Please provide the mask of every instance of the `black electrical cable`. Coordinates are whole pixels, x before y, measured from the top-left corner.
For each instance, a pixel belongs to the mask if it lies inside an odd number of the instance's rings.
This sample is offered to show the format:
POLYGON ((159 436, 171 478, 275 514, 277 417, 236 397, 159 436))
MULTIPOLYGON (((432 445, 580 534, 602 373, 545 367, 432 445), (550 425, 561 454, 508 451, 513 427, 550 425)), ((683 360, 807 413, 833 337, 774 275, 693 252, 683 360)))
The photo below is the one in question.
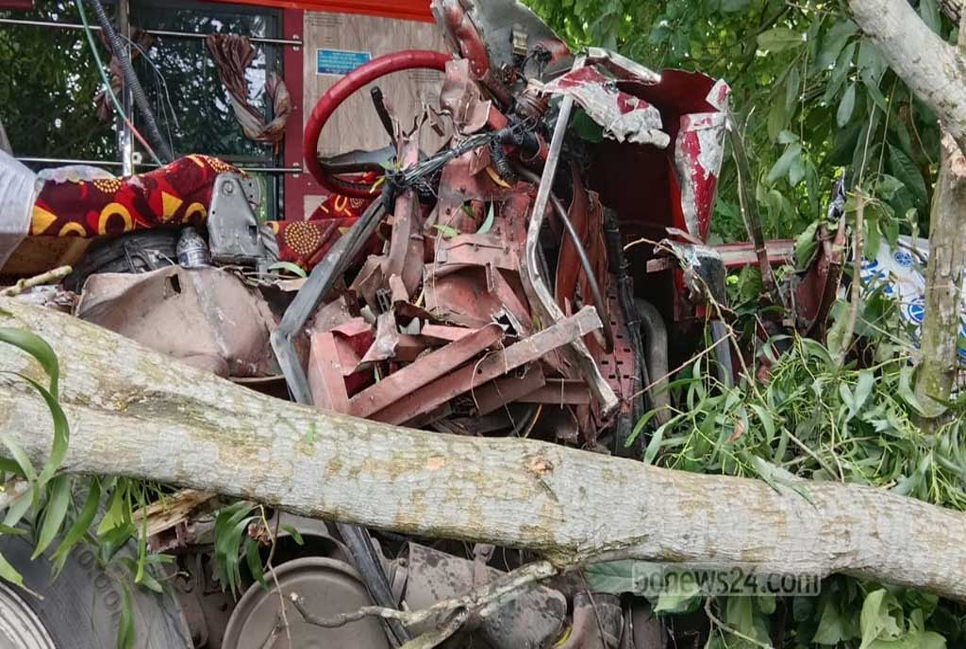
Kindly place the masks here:
MULTIPOLYGON (((125 45, 115 30, 100 0, 90 0, 93 6, 98 21, 106 36, 123 72, 125 84, 131 89, 134 100, 144 122, 146 134, 164 162, 174 161, 175 155, 167 141, 163 138, 142 87, 134 70, 125 45)), ((78 4, 84 0, 76 0, 78 4)))

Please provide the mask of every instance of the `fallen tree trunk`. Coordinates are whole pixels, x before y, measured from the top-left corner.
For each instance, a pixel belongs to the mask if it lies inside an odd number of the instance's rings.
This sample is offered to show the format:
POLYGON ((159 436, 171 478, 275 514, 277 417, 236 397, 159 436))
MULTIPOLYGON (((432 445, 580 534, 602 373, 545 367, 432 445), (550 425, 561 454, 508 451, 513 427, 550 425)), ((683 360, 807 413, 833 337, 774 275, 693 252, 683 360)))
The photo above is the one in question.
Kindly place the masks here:
MULTIPOLYGON (((174 361, 112 333, 70 317, 0 298, 0 325, 26 328, 45 338, 59 355, 62 368, 61 400, 72 427, 65 471, 138 477, 268 503, 301 514, 425 536, 481 541, 537 551, 562 567, 593 559, 637 558, 670 561, 711 561, 785 574, 828 574, 834 572, 926 589, 966 602, 966 516, 877 489, 830 483, 806 483, 809 499, 790 489, 775 490, 761 481, 685 473, 646 466, 638 462, 528 440, 468 438, 411 430, 323 412, 260 395, 174 361)), ((38 463, 46 456, 52 437, 48 408, 22 380, 0 374, 0 433, 15 438, 38 463)), ((13 347, 0 344, 0 368, 44 380, 41 368, 13 347)))

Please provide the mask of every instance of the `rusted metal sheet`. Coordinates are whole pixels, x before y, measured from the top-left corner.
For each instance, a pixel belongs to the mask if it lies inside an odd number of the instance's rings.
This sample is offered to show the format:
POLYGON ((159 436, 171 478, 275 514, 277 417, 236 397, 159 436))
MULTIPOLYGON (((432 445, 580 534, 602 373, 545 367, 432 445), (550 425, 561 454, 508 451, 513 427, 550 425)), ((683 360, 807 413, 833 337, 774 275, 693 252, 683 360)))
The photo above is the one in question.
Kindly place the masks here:
POLYGON ((529 332, 530 314, 517 292, 523 289, 513 287, 507 277, 499 269, 489 273, 486 268, 470 267, 438 277, 428 274, 424 282, 424 292, 426 308, 440 319, 466 327, 477 328, 493 320, 508 311, 523 330, 518 333, 529 332))
POLYGON ((422 328, 420 332, 422 336, 450 342, 458 340, 472 333, 471 329, 461 327, 457 327, 427 323, 422 328))
POLYGON ((222 376, 250 377, 275 375, 279 372, 269 342, 270 331, 275 326, 276 318, 263 298, 234 275, 217 268, 185 269, 177 265, 142 274, 110 273, 94 274, 87 279, 75 314, 79 317, 138 341, 151 348, 222 376))
MULTIPOLYGON (((389 278, 396 276, 400 277, 408 295, 413 295, 420 281, 420 264, 423 254, 421 229, 420 206, 415 190, 407 189, 396 199, 392 219, 392 228, 388 254, 383 262, 383 276, 389 278)), ((399 156, 404 166, 410 166, 416 163, 419 155, 418 138, 407 139, 401 144, 399 156)))
POLYGON ((842 276, 846 238, 845 218, 841 218, 836 232, 830 235, 825 225, 821 224, 818 232, 819 250, 815 258, 809 266, 795 291, 796 316, 799 330, 820 340, 824 338, 827 316, 835 300, 842 276))
POLYGON ((412 392, 379 411, 372 411, 369 418, 388 423, 402 424, 422 414, 430 411, 453 398, 523 365, 540 359, 548 352, 575 341, 603 325, 593 307, 586 307, 573 316, 561 319, 549 327, 502 350, 491 353, 478 362, 463 367, 412 392))
POLYGON ((479 415, 486 415, 516 401, 526 401, 527 397, 544 386, 546 381, 543 371, 539 364, 534 364, 526 369, 520 376, 514 374, 496 379, 471 391, 470 395, 474 402, 479 415))
POLYGON ((311 335, 310 352, 307 375, 314 405, 321 409, 344 413, 349 413, 349 401, 334 335, 330 332, 324 332, 311 335))
MULTIPOLYGON (((547 160, 534 202, 528 227, 521 276, 523 287, 534 314, 544 323, 561 321, 564 315, 553 299, 542 277, 538 257, 540 232, 546 215, 557 165, 561 154, 565 132, 574 104, 572 96, 565 96, 560 106, 547 160)), ((564 359, 578 368, 593 393, 603 417, 607 417, 618 408, 618 399, 605 380, 582 340, 576 339, 569 342, 563 352, 564 359)), ((573 68, 578 70, 583 64, 583 60, 579 58, 575 62, 573 68)))
POLYGON ((519 267, 519 251, 511 248, 496 235, 488 234, 464 234, 441 242, 437 247, 437 251, 432 264, 427 265, 434 275, 439 276, 458 269, 462 265, 487 266, 516 272, 519 267))
MULTIPOLYGON (((403 399, 405 395, 410 394, 440 378, 448 380, 445 375, 471 359, 502 339, 504 332, 502 327, 496 324, 489 324, 471 334, 423 357, 387 377, 353 397, 349 405, 349 412, 355 416, 375 418, 374 413, 384 410, 403 399)), ((429 411, 430 408, 415 412, 409 417, 429 411)), ((443 404, 439 401, 433 407, 443 404)))
POLYGON ((561 379, 548 379, 545 385, 520 397, 517 401, 524 403, 544 404, 561 406, 570 405, 589 405, 591 401, 590 393, 585 384, 581 381, 561 379))
MULTIPOLYGON (((728 270, 757 264, 758 260, 754 244, 749 242, 716 245, 712 247, 721 257, 725 266, 728 270)), ((790 240, 774 240, 765 242, 765 247, 769 263, 772 265, 795 264, 794 250, 795 242, 790 240)))

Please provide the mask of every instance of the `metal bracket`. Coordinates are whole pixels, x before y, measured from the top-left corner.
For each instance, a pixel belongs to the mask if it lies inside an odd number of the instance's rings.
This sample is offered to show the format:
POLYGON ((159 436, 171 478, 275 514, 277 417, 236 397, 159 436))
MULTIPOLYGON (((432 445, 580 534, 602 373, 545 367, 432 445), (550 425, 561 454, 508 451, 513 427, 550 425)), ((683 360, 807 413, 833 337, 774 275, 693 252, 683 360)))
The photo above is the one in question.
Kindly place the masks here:
POLYGON ((254 266, 266 257, 266 247, 260 236, 258 220, 252 208, 252 204, 257 205, 262 201, 260 187, 254 178, 234 173, 223 173, 216 177, 209 209, 208 220, 209 245, 213 261, 224 264, 254 266))

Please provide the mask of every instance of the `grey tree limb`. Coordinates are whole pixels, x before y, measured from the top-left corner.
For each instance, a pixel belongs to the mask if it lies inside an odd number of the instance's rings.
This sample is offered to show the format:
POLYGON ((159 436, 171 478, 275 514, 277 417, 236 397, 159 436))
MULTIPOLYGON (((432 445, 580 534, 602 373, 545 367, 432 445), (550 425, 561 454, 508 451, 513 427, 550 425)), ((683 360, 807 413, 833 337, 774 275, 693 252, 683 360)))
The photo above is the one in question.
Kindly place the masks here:
POLYGON ((848 0, 848 4, 858 25, 878 46, 881 54, 895 72, 936 114, 962 151, 966 151, 966 64, 955 46, 944 41, 921 20, 913 7, 903 0, 848 0))
MULTIPOLYGON (((966 602, 966 515, 873 488, 833 483, 803 483, 811 498, 755 480, 686 473, 647 466, 637 462, 530 440, 470 438, 412 430, 325 412, 263 396, 177 362, 112 333, 70 317, 0 297, 0 325, 26 328, 45 338, 61 359, 61 400, 72 429, 64 470, 76 473, 130 476, 272 504, 296 513, 418 535, 489 543, 532 550, 562 569, 591 560, 630 558, 669 561, 712 561, 785 574, 843 574, 933 591, 966 602)), ((53 437, 48 409, 32 388, 16 377, 0 373, 0 433, 14 438, 38 464, 46 457, 53 437)), ((0 345, 0 370, 20 372, 44 381, 43 371, 32 358, 7 345, 0 345)))

